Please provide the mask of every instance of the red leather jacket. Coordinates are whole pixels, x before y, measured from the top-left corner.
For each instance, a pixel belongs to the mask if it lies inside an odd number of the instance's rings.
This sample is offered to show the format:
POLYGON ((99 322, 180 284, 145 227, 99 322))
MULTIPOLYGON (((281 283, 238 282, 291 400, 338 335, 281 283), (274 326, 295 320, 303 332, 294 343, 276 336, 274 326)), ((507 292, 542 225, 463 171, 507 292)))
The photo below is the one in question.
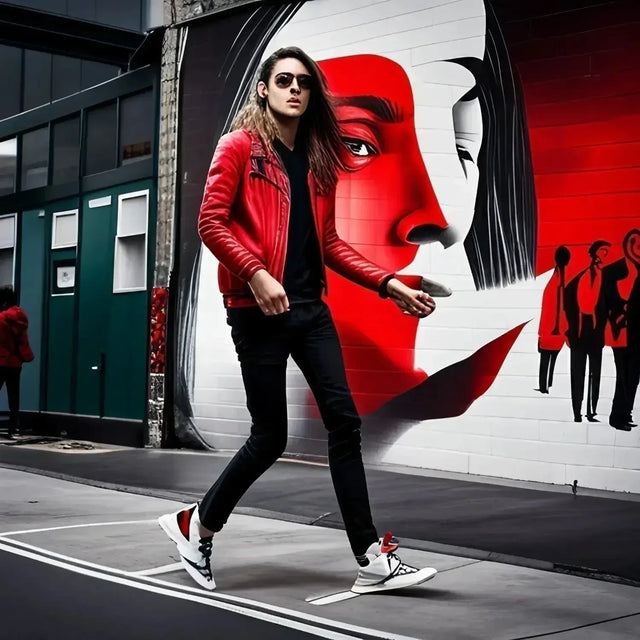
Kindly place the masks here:
POLYGON ((0 312, 0 366, 13 367, 21 367, 23 363, 33 360, 34 356, 29 343, 28 336, 28 319, 26 314, 22 308, 16 305, 0 312))
MULTIPOLYGON (((265 269, 282 283, 286 256, 290 201, 290 187, 287 175, 276 153, 266 146, 256 134, 243 130, 237 130, 222 137, 217 145, 207 177, 198 223, 199 234, 205 245, 219 260, 219 284, 226 307, 255 306, 256 302, 247 283, 258 270, 265 269)), ((335 190, 325 196, 319 194, 313 174, 309 172, 308 178, 312 209, 321 252, 324 288, 326 293, 326 278, 325 265, 338 273, 367 288, 377 291, 392 274, 375 265, 338 237, 335 227, 335 190)))

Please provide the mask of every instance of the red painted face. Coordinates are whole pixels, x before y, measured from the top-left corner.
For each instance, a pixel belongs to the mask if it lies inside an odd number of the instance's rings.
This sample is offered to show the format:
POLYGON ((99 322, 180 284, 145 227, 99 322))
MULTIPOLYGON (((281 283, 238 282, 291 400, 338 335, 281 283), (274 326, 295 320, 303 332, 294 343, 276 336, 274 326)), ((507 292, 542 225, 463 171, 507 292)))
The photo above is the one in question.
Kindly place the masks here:
POLYGON ((403 68, 389 59, 372 55, 361 55, 323 61, 320 65, 327 78, 331 92, 337 99, 336 113, 347 150, 347 164, 352 171, 340 176, 337 192, 336 212, 338 231, 363 254, 387 269, 397 271, 411 263, 417 253, 417 245, 411 242, 417 229, 436 234, 447 226, 424 165, 416 135, 413 98, 410 82, 403 68))
MULTIPOLYGON (((346 148, 346 160, 351 171, 340 174, 336 200, 336 226, 339 235, 365 256, 389 271, 399 271, 407 267, 416 256, 418 245, 411 242, 413 233, 434 237, 447 226, 424 165, 416 135, 413 98, 410 82, 403 68, 389 59, 372 55, 361 55, 322 61, 320 66, 337 101, 336 113, 346 148)), ((427 375, 414 367, 414 348, 418 320, 401 314, 394 304, 330 272, 329 277, 329 302, 341 338, 349 382, 359 411, 365 414, 425 379, 427 375)))

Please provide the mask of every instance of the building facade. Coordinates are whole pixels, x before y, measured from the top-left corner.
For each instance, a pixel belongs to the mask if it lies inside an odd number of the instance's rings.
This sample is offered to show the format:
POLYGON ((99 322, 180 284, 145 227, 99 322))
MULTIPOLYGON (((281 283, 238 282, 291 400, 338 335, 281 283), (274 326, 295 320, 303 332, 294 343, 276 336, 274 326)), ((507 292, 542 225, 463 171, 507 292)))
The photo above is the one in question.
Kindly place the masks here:
POLYGON ((141 445, 146 440, 146 428, 150 290, 153 280, 156 219, 159 82, 163 17, 162 4, 144 0, 89 1, 19 0, 0 3, 2 79, 0 113, 0 285, 13 285, 30 319, 30 338, 36 358, 23 368, 21 394, 22 425, 39 433, 141 445))

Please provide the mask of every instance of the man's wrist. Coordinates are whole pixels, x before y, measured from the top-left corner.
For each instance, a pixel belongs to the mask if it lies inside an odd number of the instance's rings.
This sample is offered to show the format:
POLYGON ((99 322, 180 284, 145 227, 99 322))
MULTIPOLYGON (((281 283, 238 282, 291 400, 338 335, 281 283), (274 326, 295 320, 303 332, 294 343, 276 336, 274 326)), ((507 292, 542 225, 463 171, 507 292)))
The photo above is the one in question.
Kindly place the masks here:
POLYGON ((379 295, 383 298, 387 298, 391 295, 388 289, 389 283, 396 278, 395 274, 391 274, 386 276, 379 286, 378 291, 379 295))

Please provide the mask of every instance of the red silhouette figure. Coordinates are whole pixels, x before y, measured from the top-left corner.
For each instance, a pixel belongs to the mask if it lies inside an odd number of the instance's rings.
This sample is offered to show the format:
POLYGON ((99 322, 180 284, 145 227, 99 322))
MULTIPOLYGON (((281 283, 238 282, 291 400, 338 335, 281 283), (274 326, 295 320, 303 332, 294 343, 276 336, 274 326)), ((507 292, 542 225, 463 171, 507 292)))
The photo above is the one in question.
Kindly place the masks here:
POLYGON ((553 376, 556 360, 559 353, 566 341, 567 322, 564 310, 565 269, 569 262, 571 254, 568 248, 560 245, 556 250, 554 258, 556 265, 552 276, 545 288, 543 295, 538 335, 538 350, 540 354, 539 377, 539 392, 548 394, 553 382, 553 376))

